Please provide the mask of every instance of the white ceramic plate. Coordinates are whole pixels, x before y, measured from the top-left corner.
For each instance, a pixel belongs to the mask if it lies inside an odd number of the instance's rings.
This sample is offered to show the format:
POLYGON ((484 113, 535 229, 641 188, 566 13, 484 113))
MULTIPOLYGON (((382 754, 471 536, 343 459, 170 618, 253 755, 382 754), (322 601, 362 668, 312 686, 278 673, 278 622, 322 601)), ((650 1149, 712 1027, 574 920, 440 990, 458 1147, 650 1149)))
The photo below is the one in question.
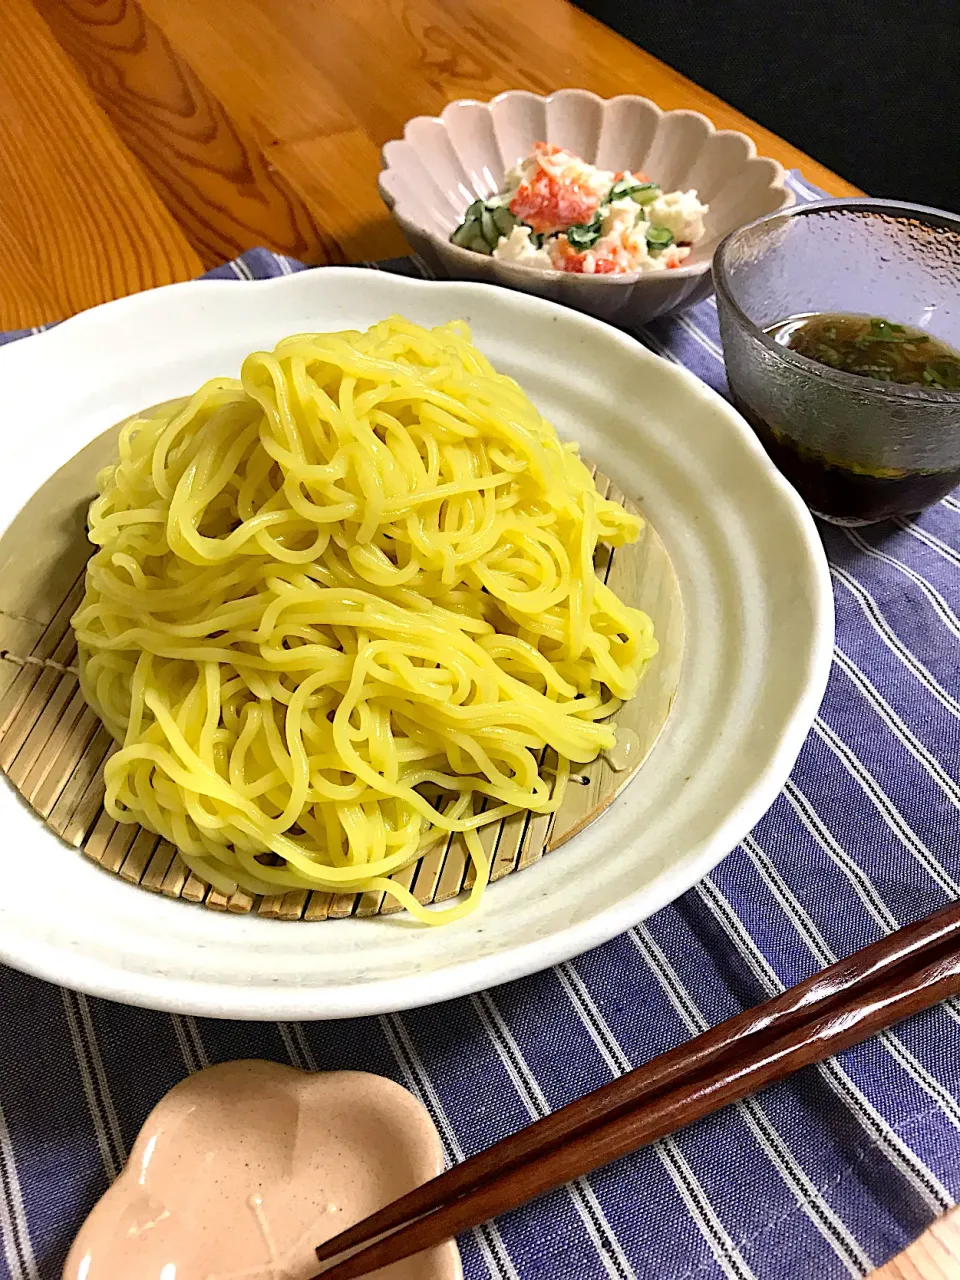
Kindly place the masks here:
POLYGON ((0 960, 41 977, 124 1002, 212 1016, 285 1019, 362 1015, 436 1002, 529 973, 601 943, 666 904, 708 872, 758 820, 787 778, 825 687, 834 633, 829 574, 814 524, 796 494, 776 472, 741 417, 695 377, 599 322, 527 295, 478 284, 421 282, 357 269, 331 268, 256 283, 198 282, 159 289, 98 307, 41 336, 0 348, 0 373, 7 401, 0 451, 0 527, 4 527, 45 479, 92 438, 134 410, 187 392, 214 374, 236 375, 243 356, 294 332, 365 326, 396 311, 423 325, 466 317, 480 346, 499 369, 517 378, 547 417, 643 507, 671 554, 685 603, 686 647, 679 696, 664 734, 639 775, 603 817, 553 855, 489 888, 479 911, 459 923, 433 930, 401 917, 303 924, 216 913, 144 892, 100 870, 48 832, 9 786, 0 786, 0 960))

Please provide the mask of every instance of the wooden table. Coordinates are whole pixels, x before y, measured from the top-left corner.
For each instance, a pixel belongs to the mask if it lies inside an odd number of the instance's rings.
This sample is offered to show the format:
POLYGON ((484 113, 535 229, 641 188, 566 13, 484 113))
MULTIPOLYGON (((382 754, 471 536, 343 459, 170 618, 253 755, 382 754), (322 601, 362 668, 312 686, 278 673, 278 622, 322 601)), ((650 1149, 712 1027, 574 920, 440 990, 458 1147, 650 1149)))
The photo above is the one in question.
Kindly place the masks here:
POLYGON ((760 149, 839 195, 855 188, 561 0, 163 0, 3 0, 0 85, 4 127, 0 132, 0 252, 0 328, 21 327, 62 317, 117 295, 189 278, 253 245, 265 245, 315 263, 341 263, 402 253, 405 243, 380 202, 376 186, 380 149, 416 113, 436 113, 453 97, 487 97, 519 85, 542 93, 563 85, 583 85, 605 95, 626 91, 646 93, 664 107, 698 107, 719 125, 749 129, 760 149))
MULTIPOLYGON (((0 46, 0 261, 0 329, 33 326, 134 291, 187 279, 251 246, 262 245, 316 263, 340 263, 404 253, 404 244, 375 190, 380 148, 413 114, 435 114, 450 98, 486 98, 513 86, 543 92, 566 85, 584 86, 604 95, 638 91, 667 108, 699 108, 719 126, 746 130, 760 149, 835 195, 856 193, 850 184, 561 0, 227 0, 4 0, 0 46)), ((943 1280, 960 1276, 960 1221, 954 1217, 936 1225, 914 1248, 876 1275, 880 1280, 943 1280)))

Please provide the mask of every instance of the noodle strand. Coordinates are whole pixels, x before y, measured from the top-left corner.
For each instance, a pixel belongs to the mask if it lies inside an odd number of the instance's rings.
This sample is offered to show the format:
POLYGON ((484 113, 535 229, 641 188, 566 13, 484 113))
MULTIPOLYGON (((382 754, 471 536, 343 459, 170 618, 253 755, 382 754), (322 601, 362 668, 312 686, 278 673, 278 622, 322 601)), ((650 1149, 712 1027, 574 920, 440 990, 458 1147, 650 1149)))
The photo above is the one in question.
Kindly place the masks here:
POLYGON ((642 521, 600 495, 573 445, 563 444, 515 383, 494 371, 460 322, 426 330, 395 316, 365 332, 296 335, 244 361, 240 380, 212 379, 186 402, 129 420, 121 430, 117 462, 101 474, 88 523, 95 551, 88 565, 84 600, 74 617, 83 692, 119 745, 105 766, 106 810, 117 820, 138 823, 174 842, 191 870, 223 892, 278 893, 290 888, 385 893, 428 924, 458 918, 475 908, 491 871, 478 829, 521 810, 548 813, 560 804, 571 761, 583 765, 615 741, 605 717, 633 692, 656 646, 649 617, 619 600, 593 571, 597 543, 620 545, 637 538, 642 521), (443 912, 426 908, 391 877, 445 834, 461 832, 474 877, 468 895, 443 912))

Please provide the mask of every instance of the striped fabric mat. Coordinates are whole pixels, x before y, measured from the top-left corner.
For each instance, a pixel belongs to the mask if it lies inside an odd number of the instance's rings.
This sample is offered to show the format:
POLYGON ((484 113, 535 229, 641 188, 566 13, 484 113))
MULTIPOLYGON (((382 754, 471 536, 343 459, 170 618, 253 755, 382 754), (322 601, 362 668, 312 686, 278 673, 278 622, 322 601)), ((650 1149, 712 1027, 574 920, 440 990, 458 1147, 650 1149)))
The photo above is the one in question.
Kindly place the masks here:
MULTIPOLYGON (((311 1069, 350 1068, 380 1072, 402 1082, 428 1106, 453 1162, 956 896, 960 877, 960 500, 951 496, 916 519, 856 530, 822 529, 836 587, 836 655, 824 703, 788 785, 756 829, 710 876, 672 905, 605 946, 540 975, 435 1009, 331 1024, 227 1023, 139 1011, 62 990, 10 971, 0 971, 4 1032, 0 1040, 0 1277, 55 1280, 80 1220, 119 1170, 147 1112, 173 1083, 207 1063, 254 1055, 311 1069)), ((461 1245, 468 1280, 714 1280, 792 1280, 864 1275, 913 1240, 960 1192, 960 1005, 950 1002, 529 1206, 464 1236, 461 1245)), ((651 325, 639 339, 724 390, 716 311, 711 299, 683 317, 651 325)), ((210 274, 248 280, 301 268, 259 249, 210 274)), ((818 195, 791 174, 799 199, 818 195)), ((415 272, 409 260, 386 269, 415 272)))

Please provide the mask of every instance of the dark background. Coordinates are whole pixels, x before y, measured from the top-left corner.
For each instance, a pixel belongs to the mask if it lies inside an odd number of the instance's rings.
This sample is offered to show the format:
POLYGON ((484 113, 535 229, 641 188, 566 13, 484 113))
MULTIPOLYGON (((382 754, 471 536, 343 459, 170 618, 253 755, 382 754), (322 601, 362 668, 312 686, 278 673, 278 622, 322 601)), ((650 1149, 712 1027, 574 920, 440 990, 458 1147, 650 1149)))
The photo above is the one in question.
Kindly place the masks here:
POLYGON ((873 196, 890 196, 960 212, 960 0, 717 0, 574 0, 580 7, 873 196))

